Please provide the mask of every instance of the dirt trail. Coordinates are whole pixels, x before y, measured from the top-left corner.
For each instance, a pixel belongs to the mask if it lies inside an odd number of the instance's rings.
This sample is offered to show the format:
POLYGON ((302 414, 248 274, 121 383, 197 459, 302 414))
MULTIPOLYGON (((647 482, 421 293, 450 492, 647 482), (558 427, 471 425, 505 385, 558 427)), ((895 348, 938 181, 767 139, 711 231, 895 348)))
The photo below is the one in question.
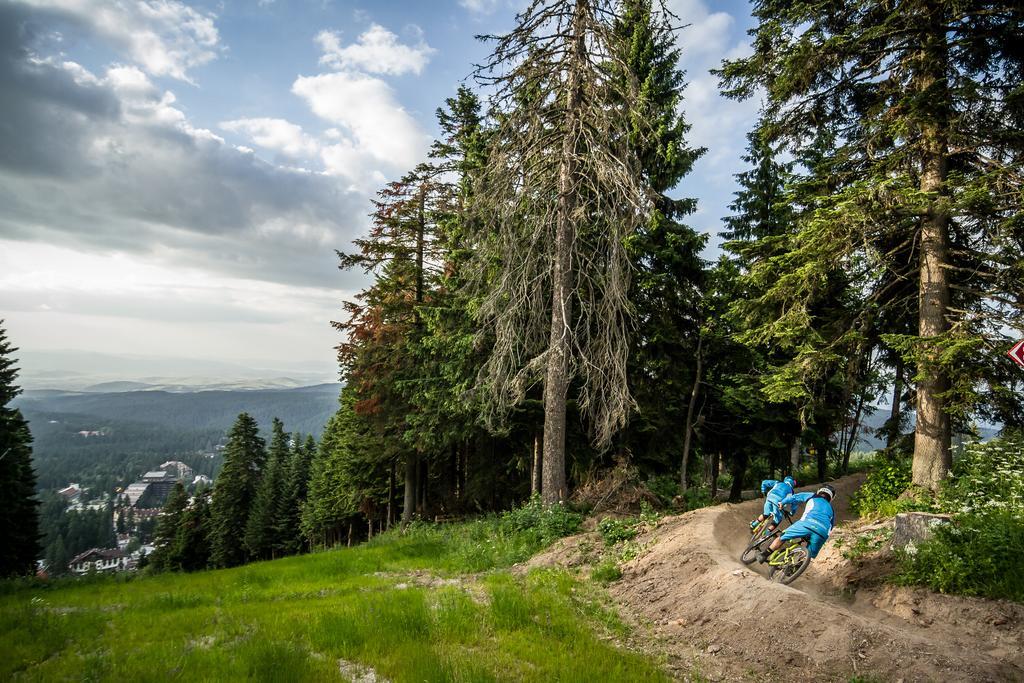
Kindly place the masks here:
MULTIPOLYGON (((683 679, 693 669, 714 680, 786 680, 847 681, 857 674, 884 681, 1024 681, 1024 608, 1018 604, 939 595, 924 590, 895 587, 863 579, 871 574, 854 568, 830 541, 805 573, 791 586, 775 584, 737 559, 748 537, 747 523, 760 512, 761 500, 737 504, 724 504, 664 519, 655 530, 638 539, 647 551, 623 568, 623 577, 609 589, 628 615, 651 624, 649 647, 668 656, 671 668, 683 679)), ((849 497, 863 479, 856 475, 833 482, 839 492, 836 509, 840 530, 850 520, 849 497)), ((567 540, 533 561, 533 565, 565 563, 578 540, 567 540)))

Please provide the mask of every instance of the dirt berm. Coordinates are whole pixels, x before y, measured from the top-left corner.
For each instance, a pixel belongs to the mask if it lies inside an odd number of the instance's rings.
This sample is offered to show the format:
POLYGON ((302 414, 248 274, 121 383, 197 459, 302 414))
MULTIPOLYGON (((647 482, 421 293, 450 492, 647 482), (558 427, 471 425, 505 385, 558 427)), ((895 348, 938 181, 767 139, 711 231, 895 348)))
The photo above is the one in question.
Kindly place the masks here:
MULTIPOLYGON (((805 573, 791 587, 769 582, 758 567, 745 567, 737 559, 749 537, 747 522, 759 513, 761 500, 737 504, 723 504, 663 519, 656 529, 638 539, 644 550, 638 558, 623 567, 623 577, 609 588, 626 616, 650 627, 638 629, 645 649, 667 656, 669 667, 682 680, 694 672, 719 681, 848 681, 852 678, 909 683, 913 681, 1024 681, 1024 607, 1014 603, 940 595, 925 590, 891 586, 869 578, 875 573, 869 565, 854 569, 830 541, 805 573)), ((833 482, 840 494, 837 501, 838 535, 851 520, 849 496, 860 484, 863 476, 855 475, 833 482)), ((570 563, 581 537, 565 539, 529 564, 533 565, 570 563)))

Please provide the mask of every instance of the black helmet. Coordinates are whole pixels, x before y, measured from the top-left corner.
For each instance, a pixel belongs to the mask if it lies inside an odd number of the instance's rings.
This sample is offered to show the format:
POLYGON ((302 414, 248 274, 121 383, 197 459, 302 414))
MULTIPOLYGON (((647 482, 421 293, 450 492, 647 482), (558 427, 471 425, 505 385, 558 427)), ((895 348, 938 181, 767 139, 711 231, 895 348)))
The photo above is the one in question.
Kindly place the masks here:
POLYGON ((831 503, 834 499, 836 492, 835 488, 830 485, 826 484, 821 487, 817 490, 815 495, 822 497, 827 498, 831 503))

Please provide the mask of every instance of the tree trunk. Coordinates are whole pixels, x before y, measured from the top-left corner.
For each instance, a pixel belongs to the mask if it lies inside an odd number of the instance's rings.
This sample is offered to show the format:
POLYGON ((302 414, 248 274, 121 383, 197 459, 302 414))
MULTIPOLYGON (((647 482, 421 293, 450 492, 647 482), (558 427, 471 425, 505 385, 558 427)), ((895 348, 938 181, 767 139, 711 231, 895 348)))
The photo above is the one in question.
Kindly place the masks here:
POLYGON ((827 461, 828 449, 827 447, 830 442, 830 438, 825 440, 821 447, 817 449, 817 474, 818 482, 821 483, 825 482, 827 477, 827 461))
POLYGON ((897 358, 895 365, 895 374, 893 388, 893 396, 890 414, 886 428, 887 433, 886 438, 886 449, 892 449, 901 434, 900 424, 901 420, 902 401, 902 397, 904 386, 904 363, 902 358, 897 358))
POLYGON ((534 438, 532 463, 531 468, 531 496, 540 494, 542 485, 541 476, 542 461, 541 450, 541 434, 535 431, 534 438))
POLYGON ((577 0, 571 41, 566 89, 565 118, 561 156, 559 163, 558 204, 552 277, 552 313, 544 392, 544 420, 542 500, 548 505, 564 501, 567 496, 565 452, 566 402, 569 383, 569 357, 572 329, 572 266, 570 256, 574 239, 573 210, 574 181, 578 165, 575 146, 577 130, 580 126, 580 70, 587 68, 586 48, 582 20, 587 9, 587 0, 577 0))
POLYGON ((746 452, 742 452, 738 455, 734 456, 732 471, 733 479, 730 491, 729 500, 732 502, 740 502, 742 499, 742 493, 745 473, 747 468, 748 458, 746 452))
MULTIPOLYGON (((949 232, 950 212, 946 186, 948 147, 945 106, 948 96, 945 85, 947 53, 945 33, 936 28, 924 39, 917 81, 918 92, 927 93, 928 100, 935 103, 930 114, 920 126, 923 149, 920 190, 932 197, 921 225, 919 305, 919 335, 926 346, 917 386, 917 408, 912 478, 912 484, 936 491, 951 467, 951 423, 941 395, 949 390, 950 382, 946 372, 936 365, 940 351, 930 340, 949 331, 949 323, 946 317, 950 303, 950 291, 948 269, 950 258, 949 232)), ((936 24, 941 22, 938 9, 934 11, 936 24)))
POLYGON ((395 493, 396 473, 396 463, 392 460, 389 469, 389 479, 388 496, 386 516, 386 529, 390 530, 393 520, 393 505, 395 493))
POLYGON ((693 429, 693 416, 699 392, 702 374, 703 335, 698 334, 698 344, 696 352, 696 365, 694 381, 692 387, 687 411, 680 478, 681 493, 685 494, 688 487, 688 468, 693 429))
POLYGON ((471 445, 469 440, 467 440, 463 443, 462 454, 462 458, 460 470, 460 483, 461 497, 465 497, 467 495, 468 479, 468 466, 470 457, 471 445))
POLYGON ((401 522, 403 526, 407 525, 412 520, 412 516, 416 505, 416 489, 418 464, 416 455, 410 454, 406 456, 405 470, 404 493, 402 516, 401 522))
POLYGON ((428 502, 429 472, 429 460, 421 456, 419 459, 420 463, 420 467, 417 478, 419 486, 419 494, 417 508, 421 515, 425 515, 427 510, 428 502))
POLYGON ((710 477, 711 495, 712 501, 716 498, 718 490, 718 483, 720 463, 720 453, 716 450, 712 455, 712 460, 710 477))
POLYGON ((849 437, 844 449, 842 463, 842 473, 845 475, 848 471, 850 457, 858 435, 864 405, 866 398, 866 388, 861 391, 858 398, 858 402, 850 429, 849 437))
POLYGON ((790 475, 795 477, 797 470, 798 472, 800 455, 802 450, 802 440, 801 436, 794 437, 794 439, 790 449, 790 475))
POLYGON ((351 547, 353 538, 353 525, 351 521, 348 525, 347 543, 347 547, 351 547))

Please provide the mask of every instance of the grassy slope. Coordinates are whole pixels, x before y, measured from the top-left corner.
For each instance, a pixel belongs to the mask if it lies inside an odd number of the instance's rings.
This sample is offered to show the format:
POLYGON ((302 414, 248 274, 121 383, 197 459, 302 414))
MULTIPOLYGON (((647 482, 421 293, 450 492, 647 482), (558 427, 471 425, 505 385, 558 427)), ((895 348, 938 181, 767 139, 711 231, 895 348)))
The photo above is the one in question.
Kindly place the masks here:
POLYGON ((559 570, 534 571, 523 578, 495 568, 523 559, 536 548, 535 539, 505 531, 495 522, 487 520, 439 529, 420 527, 405 535, 386 534, 363 546, 191 575, 163 575, 127 581, 105 577, 50 586, 28 585, 0 595, 0 679, 33 680, 341 680, 338 658, 367 665, 394 681, 563 681, 668 680, 653 662, 615 646, 627 632, 597 587, 559 570))

